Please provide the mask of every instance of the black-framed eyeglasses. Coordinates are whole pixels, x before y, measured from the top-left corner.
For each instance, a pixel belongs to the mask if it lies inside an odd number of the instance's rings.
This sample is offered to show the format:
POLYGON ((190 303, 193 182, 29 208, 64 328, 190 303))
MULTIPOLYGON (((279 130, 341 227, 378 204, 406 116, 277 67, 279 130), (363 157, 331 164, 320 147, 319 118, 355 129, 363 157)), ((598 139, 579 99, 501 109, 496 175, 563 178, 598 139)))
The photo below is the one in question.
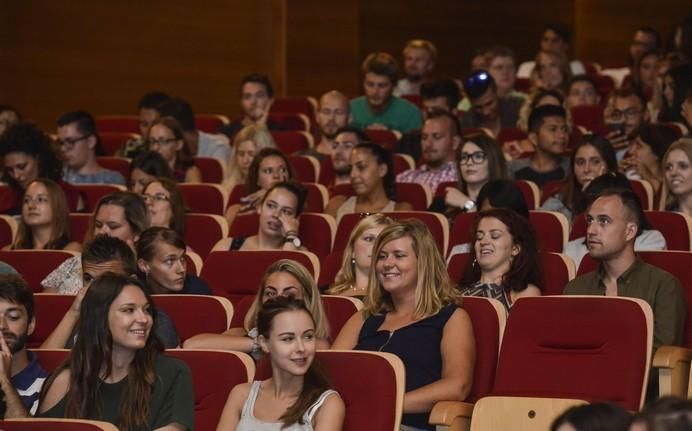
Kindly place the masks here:
POLYGON ((486 152, 482 151, 477 151, 472 153, 461 152, 459 160, 461 164, 467 164, 470 160, 472 164, 480 164, 484 162, 487 158, 486 152))
POLYGON ((157 193, 155 194, 143 194, 143 198, 145 202, 145 203, 152 202, 162 202, 169 201, 170 199, 171 198, 163 193, 157 193))
POLYGON ((153 146, 164 146, 171 143, 175 142, 179 139, 173 138, 163 138, 159 139, 150 139, 149 142, 150 147, 153 146))
POLYGON ((487 71, 483 70, 479 70, 474 72, 473 72, 465 77, 463 83, 464 90, 470 98, 477 98, 484 94, 490 86, 495 82, 487 71))
POLYGON ((91 134, 88 134, 80 137, 71 138, 59 139, 58 138, 58 142, 59 146, 64 147, 68 150, 72 149, 77 142, 84 140, 91 136, 91 134))
POLYGON ((642 113, 644 111, 634 108, 630 108, 625 110, 620 110, 614 109, 609 113, 608 118, 615 121, 621 121, 624 119, 631 119, 642 113))

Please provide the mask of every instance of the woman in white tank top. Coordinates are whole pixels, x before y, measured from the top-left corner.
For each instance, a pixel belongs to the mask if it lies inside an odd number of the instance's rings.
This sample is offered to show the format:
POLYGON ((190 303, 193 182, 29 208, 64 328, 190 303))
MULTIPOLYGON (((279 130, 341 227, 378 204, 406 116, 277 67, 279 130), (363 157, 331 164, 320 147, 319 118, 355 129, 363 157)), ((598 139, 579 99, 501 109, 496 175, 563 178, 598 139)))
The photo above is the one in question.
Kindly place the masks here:
POLYGON ((325 375, 313 365, 316 348, 315 323, 303 301, 288 297, 278 297, 265 303, 258 313, 257 324, 260 346, 264 353, 269 355, 272 369, 272 378, 236 386, 230 393, 216 431, 310 431, 326 431, 341 430, 345 414, 344 402, 336 392, 330 389, 325 375))

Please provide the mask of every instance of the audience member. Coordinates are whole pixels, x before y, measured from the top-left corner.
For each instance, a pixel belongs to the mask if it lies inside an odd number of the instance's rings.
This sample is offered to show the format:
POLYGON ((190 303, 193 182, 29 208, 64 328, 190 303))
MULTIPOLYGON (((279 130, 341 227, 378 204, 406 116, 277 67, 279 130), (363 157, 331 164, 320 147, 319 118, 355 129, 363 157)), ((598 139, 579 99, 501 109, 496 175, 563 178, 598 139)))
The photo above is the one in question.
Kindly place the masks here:
POLYGON ((617 151, 618 161, 622 160, 627 152, 632 152, 632 148, 626 148, 633 144, 642 127, 650 121, 650 117, 647 108, 647 102, 644 96, 635 89, 625 89, 615 90, 611 95, 604 111, 604 120, 610 131, 606 137, 613 145, 617 151))
POLYGON ((267 129, 261 126, 251 125, 243 128, 234 135, 228 172, 228 178, 224 183, 230 193, 237 184, 244 184, 247 180, 249 169, 257 153, 265 148, 276 148, 275 142, 272 136, 267 129))
POLYGON ((340 129, 348 125, 350 121, 350 107, 348 98, 342 93, 336 90, 332 90, 322 95, 319 101, 319 107, 316 113, 316 120, 319 131, 319 135, 320 139, 317 145, 312 149, 306 150, 302 154, 316 157, 320 162, 331 156, 337 133, 340 129))
POLYGON ((632 416, 624 408, 617 404, 611 403, 595 403, 576 406, 569 408, 554 420, 549 431, 628 431, 630 423, 632 422, 632 416))
POLYGON ((157 178, 146 185, 142 193, 142 196, 147 207, 151 227, 161 227, 170 228, 183 238, 185 234, 185 203, 181 192, 177 184, 173 180, 166 178, 157 178))
POLYGON ((96 156, 103 153, 97 132, 94 118, 88 113, 84 111, 72 111, 59 116, 57 123, 57 133, 60 151, 65 166, 63 176, 65 181, 74 184, 103 183, 125 185, 125 180, 120 173, 106 169, 99 165, 96 156))
MULTIPOLYGON (((625 176, 615 172, 611 171, 596 178, 584 189, 583 194, 584 209, 588 208, 601 192, 611 189, 623 189, 633 192, 632 187, 625 176)), ((659 250, 665 250, 667 245, 666 241, 661 232, 652 229, 644 217, 634 241, 634 251, 659 250)), ((568 242, 565 246, 563 252, 574 261, 577 268, 578 268, 584 256, 589 252, 587 238, 580 237, 568 242)))
POLYGON ((687 133, 684 135, 689 138, 692 137, 692 87, 689 87, 686 96, 681 106, 681 114, 684 125, 687 127, 687 133))
MULTIPOLYGON (((549 50, 560 51, 566 56, 568 52, 569 48, 570 33, 568 28, 561 24, 553 23, 545 26, 542 35, 540 43, 540 50, 546 51, 549 50)), ((519 67, 517 73, 517 77, 522 78, 529 78, 535 68, 536 62, 524 62, 519 67)), ((584 66, 579 60, 573 60, 569 62, 569 69, 572 75, 584 74, 586 71, 584 66)))
POLYGON ((240 104, 243 111, 243 118, 219 129, 219 131, 232 140, 236 133, 245 127, 250 126, 257 126, 266 128, 270 130, 279 130, 281 127, 273 122, 269 121, 269 112, 274 100, 274 96, 273 87, 268 77, 261 74, 253 73, 243 77, 241 81, 240 90, 240 104))
POLYGON ((405 389, 402 424, 421 430, 435 430, 428 422, 429 414, 436 402, 443 400, 464 400, 470 391, 475 358, 475 345, 471 322, 466 312, 457 305, 460 301, 449 278, 445 264, 430 233, 422 222, 413 219, 394 223, 385 228, 376 239, 373 252, 375 259, 372 264, 364 310, 351 317, 341 331, 331 348, 379 351, 393 353, 402 359, 405 369, 405 389))
POLYGON ((0 279, 0 314, 1 318, 0 355, 2 355, 0 378, 0 388, 3 394, 3 410, 5 419, 23 417, 36 414, 40 392, 45 380, 48 375, 38 362, 36 354, 26 349, 26 341, 33 332, 35 328, 34 302, 33 293, 24 280, 18 274, 1 274, 0 279))
MULTIPOLYGON (((142 231, 149 227, 149 217, 146 205, 142 197, 131 192, 115 192, 101 198, 96 206, 90 225, 86 240, 90 241, 95 236, 103 234, 120 239, 125 242, 133 249, 138 238, 142 231)), ((77 294, 83 286, 82 282, 83 276, 80 258, 76 256, 66 260, 53 271, 41 282, 45 293, 77 294)))
MULTIPOLYGON (((40 348, 53 349, 72 348, 75 338, 75 327, 79 318, 84 296, 94 280, 107 273, 112 273, 135 278, 138 272, 134 251, 130 245, 118 238, 100 234, 86 244, 80 259, 76 257, 82 277, 73 302, 69 309, 55 328, 42 344, 40 348)), ((166 348, 177 348, 180 342, 173 320, 160 309, 154 327, 154 332, 166 348)))
POLYGON ((228 138, 222 134, 211 134, 200 131, 196 128, 194 112, 191 105, 185 100, 178 98, 173 98, 156 107, 161 117, 171 116, 177 120, 183 130, 184 139, 188 145, 191 155, 195 157, 208 157, 217 158, 225 164, 229 162, 230 147, 228 138))
POLYGON ((291 180, 279 182, 269 187, 262 198, 257 210, 259 217, 259 224, 258 233, 249 237, 237 237, 221 239, 214 247, 212 251, 221 250, 262 250, 266 249, 273 250, 305 250, 299 237, 299 218, 303 211, 307 192, 303 185, 291 180))
POLYGON ((157 315, 153 301, 144 287, 136 280, 122 275, 108 274, 96 280, 84 296, 77 327, 76 342, 66 361, 55 370, 46 382, 39 406, 39 417, 82 418, 107 421, 114 424, 120 429, 193 429, 194 410, 193 385, 189 369, 182 361, 163 355, 160 340, 151 334, 157 315))
POLYGON ((641 54, 635 63, 630 76, 630 80, 628 84, 645 96, 647 100, 651 100, 653 96, 655 86, 657 77, 657 66, 660 54, 657 50, 650 50, 641 54))
POLYGON ((356 146, 351 153, 350 167, 351 165, 350 180, 355 196, 337 195, 331 198, 324 213, 334 216, 338 222, 343 215, 351 213, 368 213, 385 212, 397 210, 409 210, 413 207, 407 202, 397 202, 396 187, 396 182, 393 169, 392 156, 388 150, 380 145, 371 143, 361 143, 356 146))
POLYGON ((162 155, 168 164, 176 181, 188 183, 197 183, 202 182, 202 176, 201 172, 194 164, 193 158, 180 125, 173 117, 167 116, 154 121, 149 133, 148 145, 147 149, 155 151, 162 155))
MULTIPOLYGON (((350 126, 346 126, 337 130, 332 146, 332 150, 330 159, 334 177, 328 180, 326 176, 320 181, 327 183, 330 190, 335 186, 343 184, 350 184, 350 180, 351 166, 350 161, 353 148, 363 143, 369 142, 367 135, 361 130, 350 126)), ((323 163, 322 172, 325 172, 323 163)), ((323 177, 322 173, 319 175, 323 177)))
POLYGON ((144 189, 149 182, 162 177, 173 179, 173 173, 170 167, 159 153, 155 151, 144 151, 135 158, 130 164, 128 186, 130 191, 138 194, 142 194, 144 189))
POLYGON ((571 78, 570 68, 567 57, 563 51, 557 50, 540 50, 536 56, 535 67, 531 77, 533 87, 549 90, 555 90, 563 92, 571 78))
POLYGON ((469 259, 460 284, 461 295, 487 297, 499 300, 508 312, 516 300, 522 297, 541 296, 541 282, 536 235, 533 228, 527 219, 509 209, 489 209, 479 213, 472 230, 475 235, 473 246, 474 260, 469 259))
POLYGON ((231 205, 226 210, 225 217, 230 227, 236 216, 253 213, 257 211, 258 205, 265 195, 268 189, 279 182, 290 180, 294 178, 293 169, 286 156, 279 149, 268 147, 259 151, 252 160, 250 165, 245 183, 245 191, 247 195, 240 199, 240 203, 231 205))
POLYGON ((669 397, 663 397, 649 404, 639 413, 635 417, 628 431, 684 431, 689 430, 692 426, 692 401, 668 396, 669 397))
POLYGON ((643 299, 650 305, 654 314, 654 333, 653 348, 655 352, 661 345, 681 345, 686 314, 686 303, 683 289, 678 279, 668 273, 641 260, 635 253, 635 239, 646 222, 638 197, 630 190, 622 189, 608 189, 601 192, 587 209, 587 244, 589 255, 599 262, 599 269, 580 276, 570 282, 565 289, 565 295, 596 295, 632 297, 643 299))
POLYGON ((37 250, 65 250, 79 252, 82 246, 78 243, 70 240, 69 217, 66 199, 60 186, 50 179, 40 178, 31 183, 26 190, 23 197, 22 214, 15 240, 9 249, 16 250, 30 249, 37 250))
POLYGON ((463 82, 464 90, 470 101, 471 108, 461 119, 461 128, 485 128, 489 130, 496 136, 502 128, 516 127, 520 108, 524 102, 524 98, 510 95, 500 98, 498 94, 495 81, 491 75, 484 70, 478 70, 466 76, 463 82))
POLYGON ((620 168, 629 179, 642 179, 648 181, 652 186, 654 193, 654 202, 658 203, 664 179, 664 173, 661 165, 663 157, 670 145, 677 140, 678 134, 667 126, 658 124, 649 124, 642 127, 638 136, 630 147, 630 153, 621 161, 620 168))
MULTIPOLYGON (((572 124, 571 117, 571 112, 567 107, 564 97, 561 92, 554 90, 536 89, 529 94, 522 106, 519 112, 519 117, 517 123, 518 128, 527 134, 529 133, 528 122, 531 113, 538 107, 546 105, 550 105, 559 106, 565 108, 566 122, 569 130, 572 124)), ((503 145, 503 151, 512 159, 516 159, 520 158, 527 153, 533 153, 536 147, 531 139, 527 138, 522 140, 506 141, 503 145)))
POLYGON ((559 212, 566 216, 567 220, 571 223, 573 217, 582 214, 586 205, 584 191, 594 179, 608 172, 617 172, 617 163, 615 153, 609 140, 597 135, 582 135, 572 152, 570 160, 571 170, 558 191, 547 199, 539 209, 543 210, 559 212))
POLYGON ((130 139, 116 152, 117 156, 132 158, 136 158, 140 154, 145 151, 145 147, 149 137, 149 131, 154 122, 158 120, 160 117, 157 107, 170 99, 169 95, 160 91, 152 91, 147 93, 139 100, 137 108, 138 114, 140 138, 130 139))
POLYGON ((491 181, 508 177, 505 159, 498 145, 494 140, 483 133, 478 133, 464 136, 464 142, 456 149, 456 164, 459 178, 457 187, 447 187, 443 195, 436 196, 429 210, 444 213, 451 221, 460 212, 471 212, 476 211, 477 198, 480 191, 485 184, 491 181))
POLYGON ((206 282, 196 276, 186 272, 186 245, 182 236, 174 230, 164 227, 152 227, 141 233, 136 245, 136 253, 139 272, 143 277, 143 281, 153 294, 192 294, 211 295, 212 293, 206 282))
POLYGON ((392 218, 380 213, 365 216, 354 228, 343 251, 341 267, 335 278, 334 282, 326 293, 332 295, 353 296, 362 298, 366 296, 372 259, 372 251, 375 240, 381 231, 387 226, 393 223, 392 218))
POLYGON ((386 53, 371 53, 364 61, 362 67, 364 95, 351 100, 350 107, 352 118, 352 125, 361 129, 370 128, 384 130, 394 130, 404 133, 421 127, 422 119, 420 110, 413 104, 392 94, 399 75, 399 68, 393 57, 386 53))
POLYGON ((458 181, 458 173, 455 160, 455 153, 462 140, 462 133, 457 117, 445 110, 436 110, 429 114, 424 124, 421 144, 424 164, 416 169, 412 169, 402 172, 396 177, 396 181, 406 183, 417 183, 425 185, 431 189, 432 193, 436 192, 438 185, 443 182, 458 181))
POLYGON ((6 214, 19 214, 21 210, 23 193, 30 183, 39 178, 48 178, 59 184, 65 194, 68 204, 68 208, 72 212, 84 209, 84 202, 76 188, 70 184, 63 181, 63 164, 52 149, 49 139, 37 126, 27 123, 19 123, 0 136, 0 156, 3 162, 3 173, 2 180, 8 183, 13 193, 4 193, 0 202, 0 212, 6 214))
POLYGON ((305 301, 306 307, 315 320, 315 335, 319 348, 329 348, 329 323, 324 311, 319 291, 311 274, 306 268, 296 261, 287 259, 281 259, 270 265, 265 272, 252 304, 245 315, 243 328, 232 328, 221 334, 202 334, 192 337, 185 341, 184 348, 195 349, 217 349, 241 351, 251 354, 258 361, 262 356, 258 337, 257 322, 258 314, 266 302, 277 297, 292 297, 296 299, 305 301))
POLYGON ((567 92, 566 103, 568 108, 573 108, 579 106, 598 106, 601 100, 601 96, 596 81, 589 75, 584 74, 574 76, 567 85, 567 92))
POLYGON ((684 138, 673 143, 668 149, 664 156, 662 165, 665 177, 665 188, 664 196, 666 196, 665 205, 665 209, 671 211, 677 211, 692 217, 692 139, 684 138))
POLYGON ((682 115, 682 106, 690 91, 692 91, 692 63, 687 63, 672 67, 664 76, 663 85, 663 109, 659 116, 659 121, 670 122, 683 122, 685 121, 682 115))
POLYGON ((515 179, 529 180, 537 184, 540 189, 549 181, 561 180, 567 176, 570 170, 569 160, 563 157, 568 141, 569 132, 564 107, 551 105, 545 105, 533 109, 528 120, 529 140, 534 144, 536 151, 528 158, 509 161, 509 168, 515 179))
POLYGON ((8 105, 0 105, 0 137, 9 128, 14 125, 22 121, 21 116, 18 111, 14 108, 8 105))
POLYGON ((263 352, 269 356, 273 376, 265 380, 237 385, 231 391, 217 428, 241 431, 251 431, 270 428, 317 429, 339 430, 343 426, 345 414, 345 403, 331 387, 324 372, 314 364, 317 345, 315 335, 317 323, 302 300, 280 297, 266 302, 258 312, 257 323, 258 341, 263 352), (295 401, 287 406, 286 400, 294 397, 295 401))
POLYGON ((616 86, 620 86, 624 81, 626 76, 631 74, 633 66, 636 64, 637 60, 644 52, 652 50, 660 50, 661 44, 659 33, 654 29, 650 27, 641 27, 636 29, 629 47, 629 51, 626 66, 622 67, 607 68, 600 71, 601 74, 609 76, 614 80, 616 86))
POLYGON ((415 95, 420 94, 421 85, 430 80, 437 58, 437 49, 433 43, 427 40, 421 39, 415 39, 407 42, 403 50, 405 78, 400 79, 396 85, 393 92, 394 96, 415 95))
POLYGON ((484 54, 487 64, 487 69, 489 73, 493 78, 497 87, 497 93, 498 97, 503 98, 508 96, 515 97, 526 98, 525 94, 515 90, 516 74, 516 57, 514 51, 509 48, 502 46, 496 46, 487 50, 484 54))

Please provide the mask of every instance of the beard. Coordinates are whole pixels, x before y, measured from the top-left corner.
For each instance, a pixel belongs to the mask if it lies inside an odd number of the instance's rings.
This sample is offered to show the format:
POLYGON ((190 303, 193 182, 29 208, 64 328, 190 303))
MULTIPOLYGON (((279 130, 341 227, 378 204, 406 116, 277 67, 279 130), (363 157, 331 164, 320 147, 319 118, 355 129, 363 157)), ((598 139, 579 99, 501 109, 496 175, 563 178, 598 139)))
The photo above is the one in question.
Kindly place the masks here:
POLYGON ((407 75, 407 79, 411 82, 419 82, 423 80, 423 75, 416 73, 414 74, 409 74, 407 75))
POLYGON ((13 333, 3 334, 3 335, 11 353, 14 354, 22 350, 25 346, 28 339, 28 333, 24 333, 17 336, 13 333))

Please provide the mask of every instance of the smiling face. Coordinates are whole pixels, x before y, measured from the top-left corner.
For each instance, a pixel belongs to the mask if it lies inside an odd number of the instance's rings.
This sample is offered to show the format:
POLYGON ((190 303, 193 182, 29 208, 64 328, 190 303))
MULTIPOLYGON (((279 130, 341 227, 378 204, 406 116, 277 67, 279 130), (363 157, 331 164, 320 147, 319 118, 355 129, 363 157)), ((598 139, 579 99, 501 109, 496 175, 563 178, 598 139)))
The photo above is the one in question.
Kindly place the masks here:
POLYGON ((356 194, 360 196, 366 196, 370 194, 379 187, 383 187, 383 178, 386 174, 387 170, 387 166, 378 164, 377 159, 369 150, 362 148, 358 148, 351 152, 351 172, 350 176, 351 184, 356 194))
POLYGON ((144 347, 149 336, 153 325, 153 319, 149 302, 140 288, 133 285, 126 285, 110 306, 108 313, 108 323, 113 342, 113 350, 138 350, 144 347))
POLYGON ((151 227, 170 227, 173 216, 173 212, 170 200, 170 192, 158 181, 153 181, 144 189, 144 197, 150 217, 151 227))
POLYGON ((376 258, 376 272, 378 281, 384 290, 391 294, 396 293, 404 294, 414 292, 417 286, 418 276, 418 258, 413 248, 413 241, 411 237, 405 236, 400 238, 392 240, 382 246, 376 258))
POLYGON ((155 249, 153 258, 149 261, 139 260, 140 269, 147 275, 147 280, 153 284, 156 288, 154 293, 178 293, 182 291, 184 286, 186 271, 186 253, 184 249, 180 249, 163 241, 158 240, 154 245, 155 249))
POLYGON ((266 280, 264 285, 261 299, 262 303, 279 296, 288 297, 292 297, 303 301, 304 297, 303 287, 297 278, 288 272, 282 271, 278 271, 269 275, 266 280))
POLYGON ((22 217, 23 221, 27 226, 34 227, 50 225, 53 217, 52 207, 48 191, 44 184, 37 182, 33 182, 28 187, 24 195, 22 207, 22 217))
POLYGON ((377 236, 383 230, 385 226, 378 226, 365 230, 355 241, 353 245, 353 258, 355 261, 355 265, 358 270, 366 274, 369 274, 372 260, 372 252, 374 243, 377 236))
POLYGON ((471 185, 485 184, 489 179, 489 167, 487 155, 479 146, 470 141, 463 144, 461 151, 462 160, 459 163, 459 167, 461 175, 465 183, 471 185), (480 157, 479 153, 485 155, 480 163, 475 163, 480 157))
POLYGON ((476 232, 476 238, 474 244, 475 255, 479 266, 484 273, 497 273, 504 274, 509 271, 513 257, 517 255, 520 250, 518 246, 514 244, 513 238, 506 225, 501 221, 494 217, 483 217, 479 223, 476 232))
POLYGON ((692 191, 692 165, 687 155, 683 150, 675 149, 670 152, 664 163, 665 179, 669 189, 673 195, 679 198, 689 195, 692 191))
POLYGON ((596 148, 592 145, 584 145, 579 147, 575 154, 573 170, 578 183, 583 189, 595 178, 604 174, 607 170, 607 164, 596 148))
POLYGON ((273 368, 295 376, 305 375, 314 359, 316 348, 315 326, 310 315, 305 310, 289 310, 276 315, 272 320, 268 339, 261 335, 259 339, 262 349, 270 355, 273 368))

